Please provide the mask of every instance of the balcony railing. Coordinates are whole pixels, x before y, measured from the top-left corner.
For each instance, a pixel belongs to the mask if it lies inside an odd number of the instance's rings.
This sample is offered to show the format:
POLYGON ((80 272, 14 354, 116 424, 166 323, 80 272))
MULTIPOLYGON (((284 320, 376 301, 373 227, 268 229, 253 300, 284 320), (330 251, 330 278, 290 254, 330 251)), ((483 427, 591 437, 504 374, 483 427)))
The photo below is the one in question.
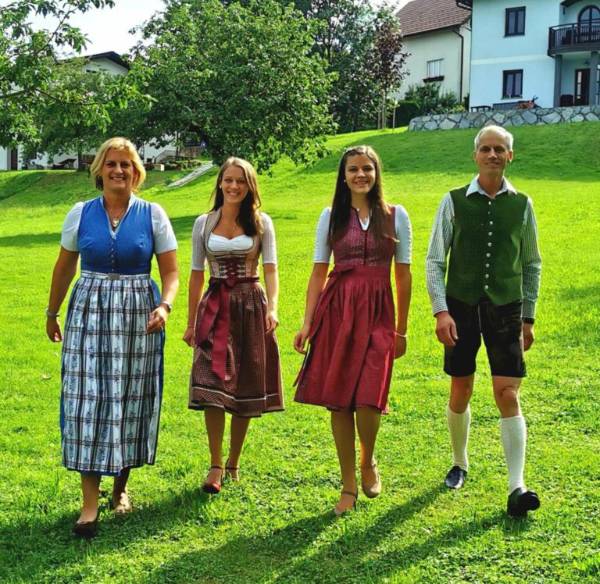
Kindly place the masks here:
POLYGON ((579 23, 575 23, 552 27, 549 30, 549 45, 548 54, 553 55, 564 52, 569 52, 581 50, 596 50, 600 49, 600 19, 579 23))

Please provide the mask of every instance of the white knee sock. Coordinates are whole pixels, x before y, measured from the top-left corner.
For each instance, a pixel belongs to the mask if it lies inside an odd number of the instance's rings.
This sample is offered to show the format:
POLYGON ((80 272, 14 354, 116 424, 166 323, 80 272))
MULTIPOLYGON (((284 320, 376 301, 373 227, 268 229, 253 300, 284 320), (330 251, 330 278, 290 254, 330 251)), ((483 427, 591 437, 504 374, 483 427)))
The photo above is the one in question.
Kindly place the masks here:
POLYGON ((467 448, 471 417, 470 406, 462 413, 457 413, 451 410, 450 406, 447 406, 447 418, 450 435, 453 454, 453 464, 458 466, 468 472, 468 463, 467 448))
POLYGON ((526 422, 522 415, 506 418, 501 418, 500 423, 501 431, 501 435, 509 476, 509 484, 508 488, 509 494, 519 487, 525 488, 524 477, 525 454, 527 435, 526 422))

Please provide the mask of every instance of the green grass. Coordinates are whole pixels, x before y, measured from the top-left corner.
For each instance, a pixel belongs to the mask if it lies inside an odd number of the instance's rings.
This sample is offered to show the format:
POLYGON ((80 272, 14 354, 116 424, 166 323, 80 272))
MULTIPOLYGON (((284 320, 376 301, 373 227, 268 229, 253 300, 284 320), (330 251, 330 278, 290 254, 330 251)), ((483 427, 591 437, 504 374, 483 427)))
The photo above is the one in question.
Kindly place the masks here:
POLYGON ((287 410, 252 422, 242 461, 242 480, 211 499, 198 491, 209 464, 202 415, 186 409, 191 352, 180 340, 184 327, 191 230, 195 217, 207 209, 215 171, 180 189, 168 190, 164 184, 176 175, 152 173, 144 196, 163 205, 172 219, 180 243, 181 289, 168 329, 165 389, 157 465, 134 471, 130 487, 136 511, 125 519, 112 516, 103 498, 100 536, 91 543, 73 540, 69 532, 79 507, 79 477, 61 468, 58 420, 60 348, 45 340, 43 315, 63 217, 74 201, 95 195, 85 176, 70 172, 0 173, 0 276, 4 329, 0 339, 2 359, 2 400, 0 422, 0 581, 5 582, 488 582, 597 582, 600 575, 600 428, 597 403, 600 355, 599 309, 600 124, 516 128, 516 156, 509 177, 534 199, 544 263, 535 345, 527 357, 529 376, 523 386, 522 401, 529 428, 527 483, 541 494, 542 508, 525 522, 505 518, 506 476, 486 361, 482 352, 472 407, 471 470, 465 489, 450 493, 439 486, 451 460, 444 416, 448 381, 441 369, 442 351, 434 336, 423 268, 430 226, 441 195, 451 187, 466 183, 472 175, 472 131, 426 133, 368 132, 331 138, 332 155, 307 170, 282 161, 269 176, 262 176, 263 207, 274 219, 278 238, 281 276, 280 339, 287 410), (391 413, 383 421, 377 451, 385 492, 375 501, 360 498, 358 512, 338 521, 330 515, 339 487, 337 464, 326 411, 294 403, 292 383, 301 359, 291 348, 292 337, 301 323, 315 224, 322 207, 330 204, 337 161, 342 148, 362 141, 376 146, 384 162, 387 199, 406 205, 414 227, 414 287, 408 355, 396 363, 390 396, 391 413))

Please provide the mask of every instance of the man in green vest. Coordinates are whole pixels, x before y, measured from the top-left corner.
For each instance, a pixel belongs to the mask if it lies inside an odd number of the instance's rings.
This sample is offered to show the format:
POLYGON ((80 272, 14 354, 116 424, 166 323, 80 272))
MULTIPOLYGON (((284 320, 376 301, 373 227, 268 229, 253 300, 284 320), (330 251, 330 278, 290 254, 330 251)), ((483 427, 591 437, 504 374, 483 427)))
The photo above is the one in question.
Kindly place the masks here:
POLYGON ((514 188, 503 174, 513 158, 513 136, 502 127, 486 126, 476 135, 474 157, 479 172, 469 185, 447 192, 439 206, 432 232, 426 262, 427 285, 436 321, 436 335, 445 348, 444 370, 452 378, 447 414, 454 462, 445 479, 446 486, 455 489, 462 487, 468 472, 467 444, 471 417, 469 403, 472 394, 477 353, 483 337, 491 370, 494 397, 501 416, 500 427, 509 478, 507 511, 510 516, 523 517, 540 506, 539 496, 525 487, 524 472, 527 427, 519 403, 519 388, 526 371, 522 353, 530 348, 534 340, 533 326, 541 272, 541 262, 537 242, 537 229, 531 199, 514 188))

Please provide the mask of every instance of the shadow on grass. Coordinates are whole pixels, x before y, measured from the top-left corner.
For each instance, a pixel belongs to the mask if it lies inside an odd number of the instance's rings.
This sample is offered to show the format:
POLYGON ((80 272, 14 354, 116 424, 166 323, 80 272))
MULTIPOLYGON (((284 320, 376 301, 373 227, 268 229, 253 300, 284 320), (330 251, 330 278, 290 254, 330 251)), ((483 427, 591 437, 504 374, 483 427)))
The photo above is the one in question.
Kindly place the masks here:
MULTIPOLYGON (((384 538, 390 537, 390 533, 432 504, 441 493, 446 490, 444 486, 436 486, 374 519, 367 528, 347 528, 346 521, 360 520, 360 511, 338 520, 330 513, 307 518, 277 530, 258 536, 239 537, 218 548, 183 554, 165 565, 148 577, 148 582, 226 581, 271 581, 284 583, 299 581, 314 581, 325 582, 360 580, 373 573, 372 558, 367 558, 384 538), (320 533, 328 529, 342 530, 342 534, 333 542, 319 546, 320 533), (316 553, 310 553, 310 548, 316 549, 316 553)), ((390 560, 392 568, 404 561, 402 557, 390 560)), ((429 547, 424 546, 420 554, 429 555, 429 547)))
POLYGON ((76 513, 65 513, 52 522, 37 521, 29 516, 24 523, 0 527, 0 581, 5 582, 19 581, 23 579, 34 582, 46 581, 50 572, 59 566, 63 569, 68 566, 80 564, 85 557, 92 553, 98 556, 106 552, 123 549, 140 540, 144 540, 172 527, 175 523, 187 521, 202 515, 210 500, 208 495, 203 494, 196 488, 182 491, 167 499, 158 500, 149 505, 136 507, 132 515, 118 516, 108 510, 108 499, 101 500, 98 538, 88 542, 74 537, 70 531, 77 517, 76 513))
POLYGON ((0 237, 0 247, 21 247, 25 248, 37 246, 55 245, 58 247, 61 237, 61 233, 42 233, 34 234, 28 233, 26 234, 22 234, 0 237))
MULTIPOLYGON (((0 237, 0 247, 22 247, 26 248, 35 246, 60 245, 61 235, 60 231, 55 233, 29 233, 0 237)), ((190 238, 194 222, 197 216, 189 216, 177 217, 170 219, 177 237, 181 240, 184 238, 190 238)))
MULTIPOLYGON (((375 580, 380 581, 423 561, 445 554, 445 550, 459 546, 471 538, 478 537, 490 529, 498 527, 508 534, 515 535, 529 529, 529 522, 525 520, 516 521, 509 519, 502 510, 453 525, 430 538, 379 554, 376 549, 388 537, 401 538, 406 531, 402 526, 413 516, 426 509, 443 492, 448 492, 444 486, 438 486, 427 491, 407 502, 391 509, 367 527, 342 536, 322 549, 316 554, 292 564, 279 575, 275 581, 282 584, 287 582, 314 581, 326 582, 375 580)), ((415 541, 412 532, 407 539, 415 541)))

